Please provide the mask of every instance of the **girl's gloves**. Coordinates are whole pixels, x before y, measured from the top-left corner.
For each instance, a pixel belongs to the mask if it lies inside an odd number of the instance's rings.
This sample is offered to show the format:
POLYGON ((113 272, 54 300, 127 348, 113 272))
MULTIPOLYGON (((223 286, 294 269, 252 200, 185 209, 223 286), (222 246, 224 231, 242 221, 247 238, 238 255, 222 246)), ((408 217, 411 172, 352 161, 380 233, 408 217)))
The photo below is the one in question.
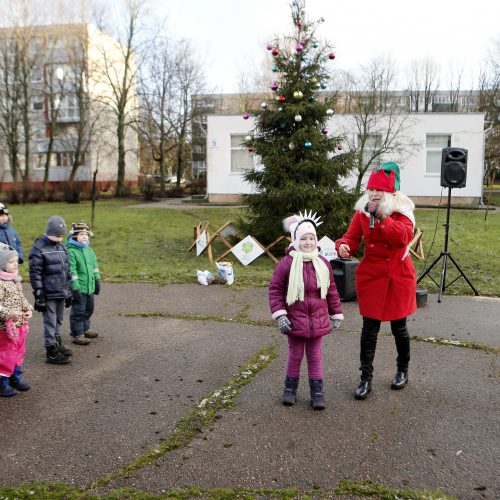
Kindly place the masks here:
POLYGON ((283 315, 281 316, 280 316, 276 319, 278 327, 279 328, 281 333, 284 334, 291 332, 291 323, 287 316, 288 315, 283 315))
POLYGON ((339 328, 341 324, 344 319, 344 317, 342 313, 338 313, 340 314, 335 314, 330 316, 330 330, 333 331, 339 328))
POLYGON ((365 208, 367 212, 374 215, 376 219, 383 220, 387 215, 387 209, 386 204, 382 202, 371 201, 367 203, 365 208))

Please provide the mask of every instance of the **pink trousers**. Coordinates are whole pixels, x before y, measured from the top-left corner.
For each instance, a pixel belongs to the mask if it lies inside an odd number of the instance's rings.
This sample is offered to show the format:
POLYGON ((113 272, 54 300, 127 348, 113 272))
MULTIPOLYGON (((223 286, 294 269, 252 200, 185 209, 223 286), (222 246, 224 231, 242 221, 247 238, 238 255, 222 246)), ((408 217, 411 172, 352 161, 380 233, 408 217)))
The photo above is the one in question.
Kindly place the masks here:
POLYGON ((6 376, 8 377, 12 375, 15 367, 23 364, 23 362, 25 351, 26 338, 29 331, 28 325, 26 322, 21 326, 16 328, 18 334, 16 339, 10 339, 7 334, 7 330, 0 330, 0 376, 6 376))
POLYGON ((317 380, 323 378, 322 357, 322 337, 310 339, 295 337, 288 335, 288 355, 286 375, 290 377, 299 377, 301 364, 305 350, 307 359, 309 379, 313 379, 317 380))

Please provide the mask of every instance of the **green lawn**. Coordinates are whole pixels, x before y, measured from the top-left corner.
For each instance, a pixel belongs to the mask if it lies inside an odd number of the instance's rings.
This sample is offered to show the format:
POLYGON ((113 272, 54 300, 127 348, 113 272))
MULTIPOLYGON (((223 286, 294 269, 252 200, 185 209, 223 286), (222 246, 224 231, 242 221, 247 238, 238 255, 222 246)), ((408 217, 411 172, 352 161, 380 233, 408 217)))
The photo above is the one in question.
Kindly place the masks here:
MULTIPOLYGON (((193 208, 188 205, 182 211, 158 208, 144 209, 129 208, 133 201, 98 201, 92 245, 96 252, 105 281, 172 283, 197 283, 196 270, 209 270, 216 274, 215 264, 209 262, 206 253, 197 258, 194 251, 186 252, 193 238, 193 226, 206 219, 217 228, 229 220, 236 220, 240 209, 227 207, 215 208, 193 208)), ((500 296, 500 215, 493 211, 484 221, 484 211, 462 210, 455 209, 451 211, 449 251, 467 276, 482 295, 500 296)), ((14 219, 14 225, 20 236, 27 255, 34 240, 44 232, 47 219, 51 215, 62 215, 68 224, 83 219, 90 223, 90 203, 85 202, 78 205, 70 205, 62 203, 10 206, 14 219)), ((420 209, 416 211, 417 224, 424 232, 424 249, 427 259, 426 263, 414 259, 419 275, 428 267, 444 248, 444 227, 446 213, 444 209, 420 209), (435 242, 430 249, 435 231, 435 242)), ((268 284, 274 265, 269 258, 262 256, 247 267, 242 266, 231 253, 226 259, 233 261, 235 272, 235 287, 264 286, 268 284)), ((446 294, 472 294, 471 290, 461 277, 456 283, 446 290, 446 294)), ((436 286, 426 278, 420 283, 432 292, 436 292, 436 286)), ((434 267, 433 276, 439 283, 441 268, 440 264, 434 267)), ((451 280, 457 275, 451 262, 447 269, 451 280)), ((215 248, 215 255, 220 255, 225 247, 219 243, 215 248)), ((27 264, 22 266, 22 276, 27 277, 27 264)), ((333 239, 341 235, 329 235, 333 239)))

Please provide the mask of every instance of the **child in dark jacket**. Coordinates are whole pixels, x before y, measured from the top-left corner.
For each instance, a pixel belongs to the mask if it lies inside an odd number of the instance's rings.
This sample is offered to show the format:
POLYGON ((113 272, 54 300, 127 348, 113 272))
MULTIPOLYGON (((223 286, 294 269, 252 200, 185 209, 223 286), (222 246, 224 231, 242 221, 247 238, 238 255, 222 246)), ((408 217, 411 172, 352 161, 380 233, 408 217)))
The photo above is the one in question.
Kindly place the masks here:
POLYGON ((26 391, 30 389, 30 385, 23 379, 22 372, 23 359, 25 351, 26 337, 28 333, 28 321, 32 315, 32 308, 23 293, 18 268, 19 257, 15 249, 4 243, 0 243, 0 396, 5 397, 15 396, 18 391, 26 391))
POLYGON ((9 210, 5 204, 0 203, 0 242, 4 243, 8 245, 17 251, 19 263, 21 265, 24 261, 24 252, 22 244, 17 232, 12 225, 12 218, 10 214, 9 210))
POLYGON ((90 319, 94 310, 94 295, 100 295, 100 276, 96 256, 89 244, 89 239, 92 234, 89 226, 83 221, 79 223, 73 223, 70 235, 66 242, 69 254, 70 267, 72 276, 72 289, 73 299, 70 317, 70 329, 73 343, 80 345, 87 345, 90 339, 96 338, 98 334, 90 330, 90 319))
POLYGON ((285 382, 285 388, 282 402, 286 405, 294 405, 299 382, 300 368, 305 349, 307 359, 311 401, 314 409, 323 409, 326 405, 323 394, 322 338, 338 327, 343 317, 339 295, 337 291, 330 263, 318 253, 316 228, 320 223, 318 218, 306 212, 283 220, 285 229, 291 233, 293 243, 287 248, 285 257, 276 266, 269 288, 269 299, 272 316, 277 322, 280 331, 288 336, 288 357, 285 382))
POLYGON ((48 219, 46 233, 35 241, 29 255, 29 272, 31 284, 35 298, 35 310, 43 313, 44 333, 44 340, 46 351, 46 362, 54 364, 66 364, 70 362, 71 351, 63 346, 61 341, 60 332, 64 314, 64 308, 71 306, 72 299, 71 288, 71 277, 68 252, 63 243, 64 236, 67 232, 65 220, 58 216, 53 216, 48 219))

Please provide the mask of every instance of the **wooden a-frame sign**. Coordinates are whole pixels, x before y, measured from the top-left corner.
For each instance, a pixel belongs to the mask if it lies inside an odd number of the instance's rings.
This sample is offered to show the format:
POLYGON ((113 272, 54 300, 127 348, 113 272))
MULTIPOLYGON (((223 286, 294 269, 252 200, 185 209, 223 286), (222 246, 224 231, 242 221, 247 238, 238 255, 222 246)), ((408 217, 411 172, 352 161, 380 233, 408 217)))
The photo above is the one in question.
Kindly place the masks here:
POLYGON ((409 245, 409 252, 419 260, 423 260, 425 259, 422 240, 423 232, 418 227, 415 230, 414 236, 409 245))

